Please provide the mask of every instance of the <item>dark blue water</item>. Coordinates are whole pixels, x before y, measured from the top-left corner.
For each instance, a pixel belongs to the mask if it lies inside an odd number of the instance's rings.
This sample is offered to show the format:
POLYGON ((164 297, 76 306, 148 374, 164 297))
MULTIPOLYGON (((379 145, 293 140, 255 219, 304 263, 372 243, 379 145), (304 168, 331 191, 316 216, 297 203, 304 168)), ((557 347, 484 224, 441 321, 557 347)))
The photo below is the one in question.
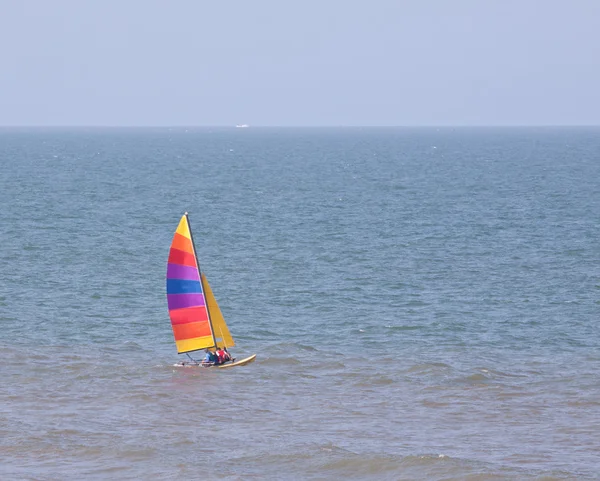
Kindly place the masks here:
POLYGON ((180 479, 218 470, 224 479, 518 479, 539 480, 600 479, 597 434, 600 430, 600 336, 597 326, 600 309, 600 129, 244 129, 113 129, 41 130, 5 129, 0 131, 0 327, 0 474, 3 479, 180 479), (236 356, 258 353, 255 364, 229 370, 179 369, 167 311, 164 282, 167 254, 174 230, 183 212, 188 210, 201 263, 237 343, 236 356))

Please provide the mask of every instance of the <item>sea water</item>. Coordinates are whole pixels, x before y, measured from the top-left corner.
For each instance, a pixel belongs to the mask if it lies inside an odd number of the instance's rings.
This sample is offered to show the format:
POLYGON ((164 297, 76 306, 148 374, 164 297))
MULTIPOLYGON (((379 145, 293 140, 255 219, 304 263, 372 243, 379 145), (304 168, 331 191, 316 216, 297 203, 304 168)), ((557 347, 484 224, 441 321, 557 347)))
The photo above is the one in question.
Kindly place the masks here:
POLYGON ((159 128, 155 129, 3 129, 0 134, 0 479, 218 479, 565 480, 600 479, 600 231, 600 129, 406 129, 159 128), (228 370, 179 368, 166 305, 165 274, 169 246, 180 216, 188 210, 200 261, 238 345, 231 349, 238 358, 257 353, 254 364, 228 370))

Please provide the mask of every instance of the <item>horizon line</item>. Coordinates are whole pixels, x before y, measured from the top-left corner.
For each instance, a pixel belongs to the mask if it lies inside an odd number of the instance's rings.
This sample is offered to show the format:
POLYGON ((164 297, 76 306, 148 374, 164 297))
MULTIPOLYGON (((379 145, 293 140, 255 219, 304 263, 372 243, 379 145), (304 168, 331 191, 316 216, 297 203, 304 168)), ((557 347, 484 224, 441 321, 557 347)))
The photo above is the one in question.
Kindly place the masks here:
POLYGON ((33 128, 31 129, 54 128, 60 129, 71 128, 88 128, 92 129, 109 128, 130 128, 141 129, 148 128, 171 129, 226 128, 242 128, 246 129, 251 128, 280 128, 284 129, 289 128, 404 128, 408 129, 413 128, 595 128, 600 127, 600 124, 441 124, 437 125, 433 124, 405 125, 365 125, 351 124, 329 125, 325 124, 317 125, 313 125, 299 124, 295 125, 241 124, 218 124, 212 125, 204 124, 190 125, 180 124, 170 125, 166 124, 162 125, 158 124, 154 125, 123 125, 115 124, 111 125, 93 124, 80 125, 60 124, 50 124, 46 125, 42 124, 31 125, 17 124, 0 124, 0 129, 33 128))

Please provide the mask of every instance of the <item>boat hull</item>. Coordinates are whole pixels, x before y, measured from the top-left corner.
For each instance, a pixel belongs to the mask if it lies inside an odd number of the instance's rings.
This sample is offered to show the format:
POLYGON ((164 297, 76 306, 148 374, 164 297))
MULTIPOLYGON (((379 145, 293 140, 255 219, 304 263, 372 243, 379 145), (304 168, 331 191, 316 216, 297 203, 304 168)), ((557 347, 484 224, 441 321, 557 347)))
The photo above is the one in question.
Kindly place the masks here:
POLYGON ((254 361, 256 357, 256 354, 253 355, 248 357, 240 360, 234 361, 235 362, 216 366, 217 367, 221 369, 226 368, 228 368, 236 366, 242 366, 250 363, 254 361))
POLYGON ((221 365, 213 366, 203 366, 201 362, 193 362, 183 361, 174 365, 174 367, 216 367, 221 369, 225 368, 229 368, 237 366, 242 366, 250 363, 254 361, 256 357, 256 354, 243 359, 221 365))

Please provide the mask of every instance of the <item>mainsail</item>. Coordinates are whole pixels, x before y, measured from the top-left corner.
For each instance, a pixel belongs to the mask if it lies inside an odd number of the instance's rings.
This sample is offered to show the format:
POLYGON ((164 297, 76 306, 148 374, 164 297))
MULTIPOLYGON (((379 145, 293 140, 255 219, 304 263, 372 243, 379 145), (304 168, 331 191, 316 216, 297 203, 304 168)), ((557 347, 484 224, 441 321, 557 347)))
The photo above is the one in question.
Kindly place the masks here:
POLYGON ((223 347, 232 347, 234 343, 217 303, 205 277, 201 276, 188 219, 187 213, 182 216, 172 242, 168 258, 166 288, 167 292, 168 307, 177 349, 179 354, 218 346, 223 347))

